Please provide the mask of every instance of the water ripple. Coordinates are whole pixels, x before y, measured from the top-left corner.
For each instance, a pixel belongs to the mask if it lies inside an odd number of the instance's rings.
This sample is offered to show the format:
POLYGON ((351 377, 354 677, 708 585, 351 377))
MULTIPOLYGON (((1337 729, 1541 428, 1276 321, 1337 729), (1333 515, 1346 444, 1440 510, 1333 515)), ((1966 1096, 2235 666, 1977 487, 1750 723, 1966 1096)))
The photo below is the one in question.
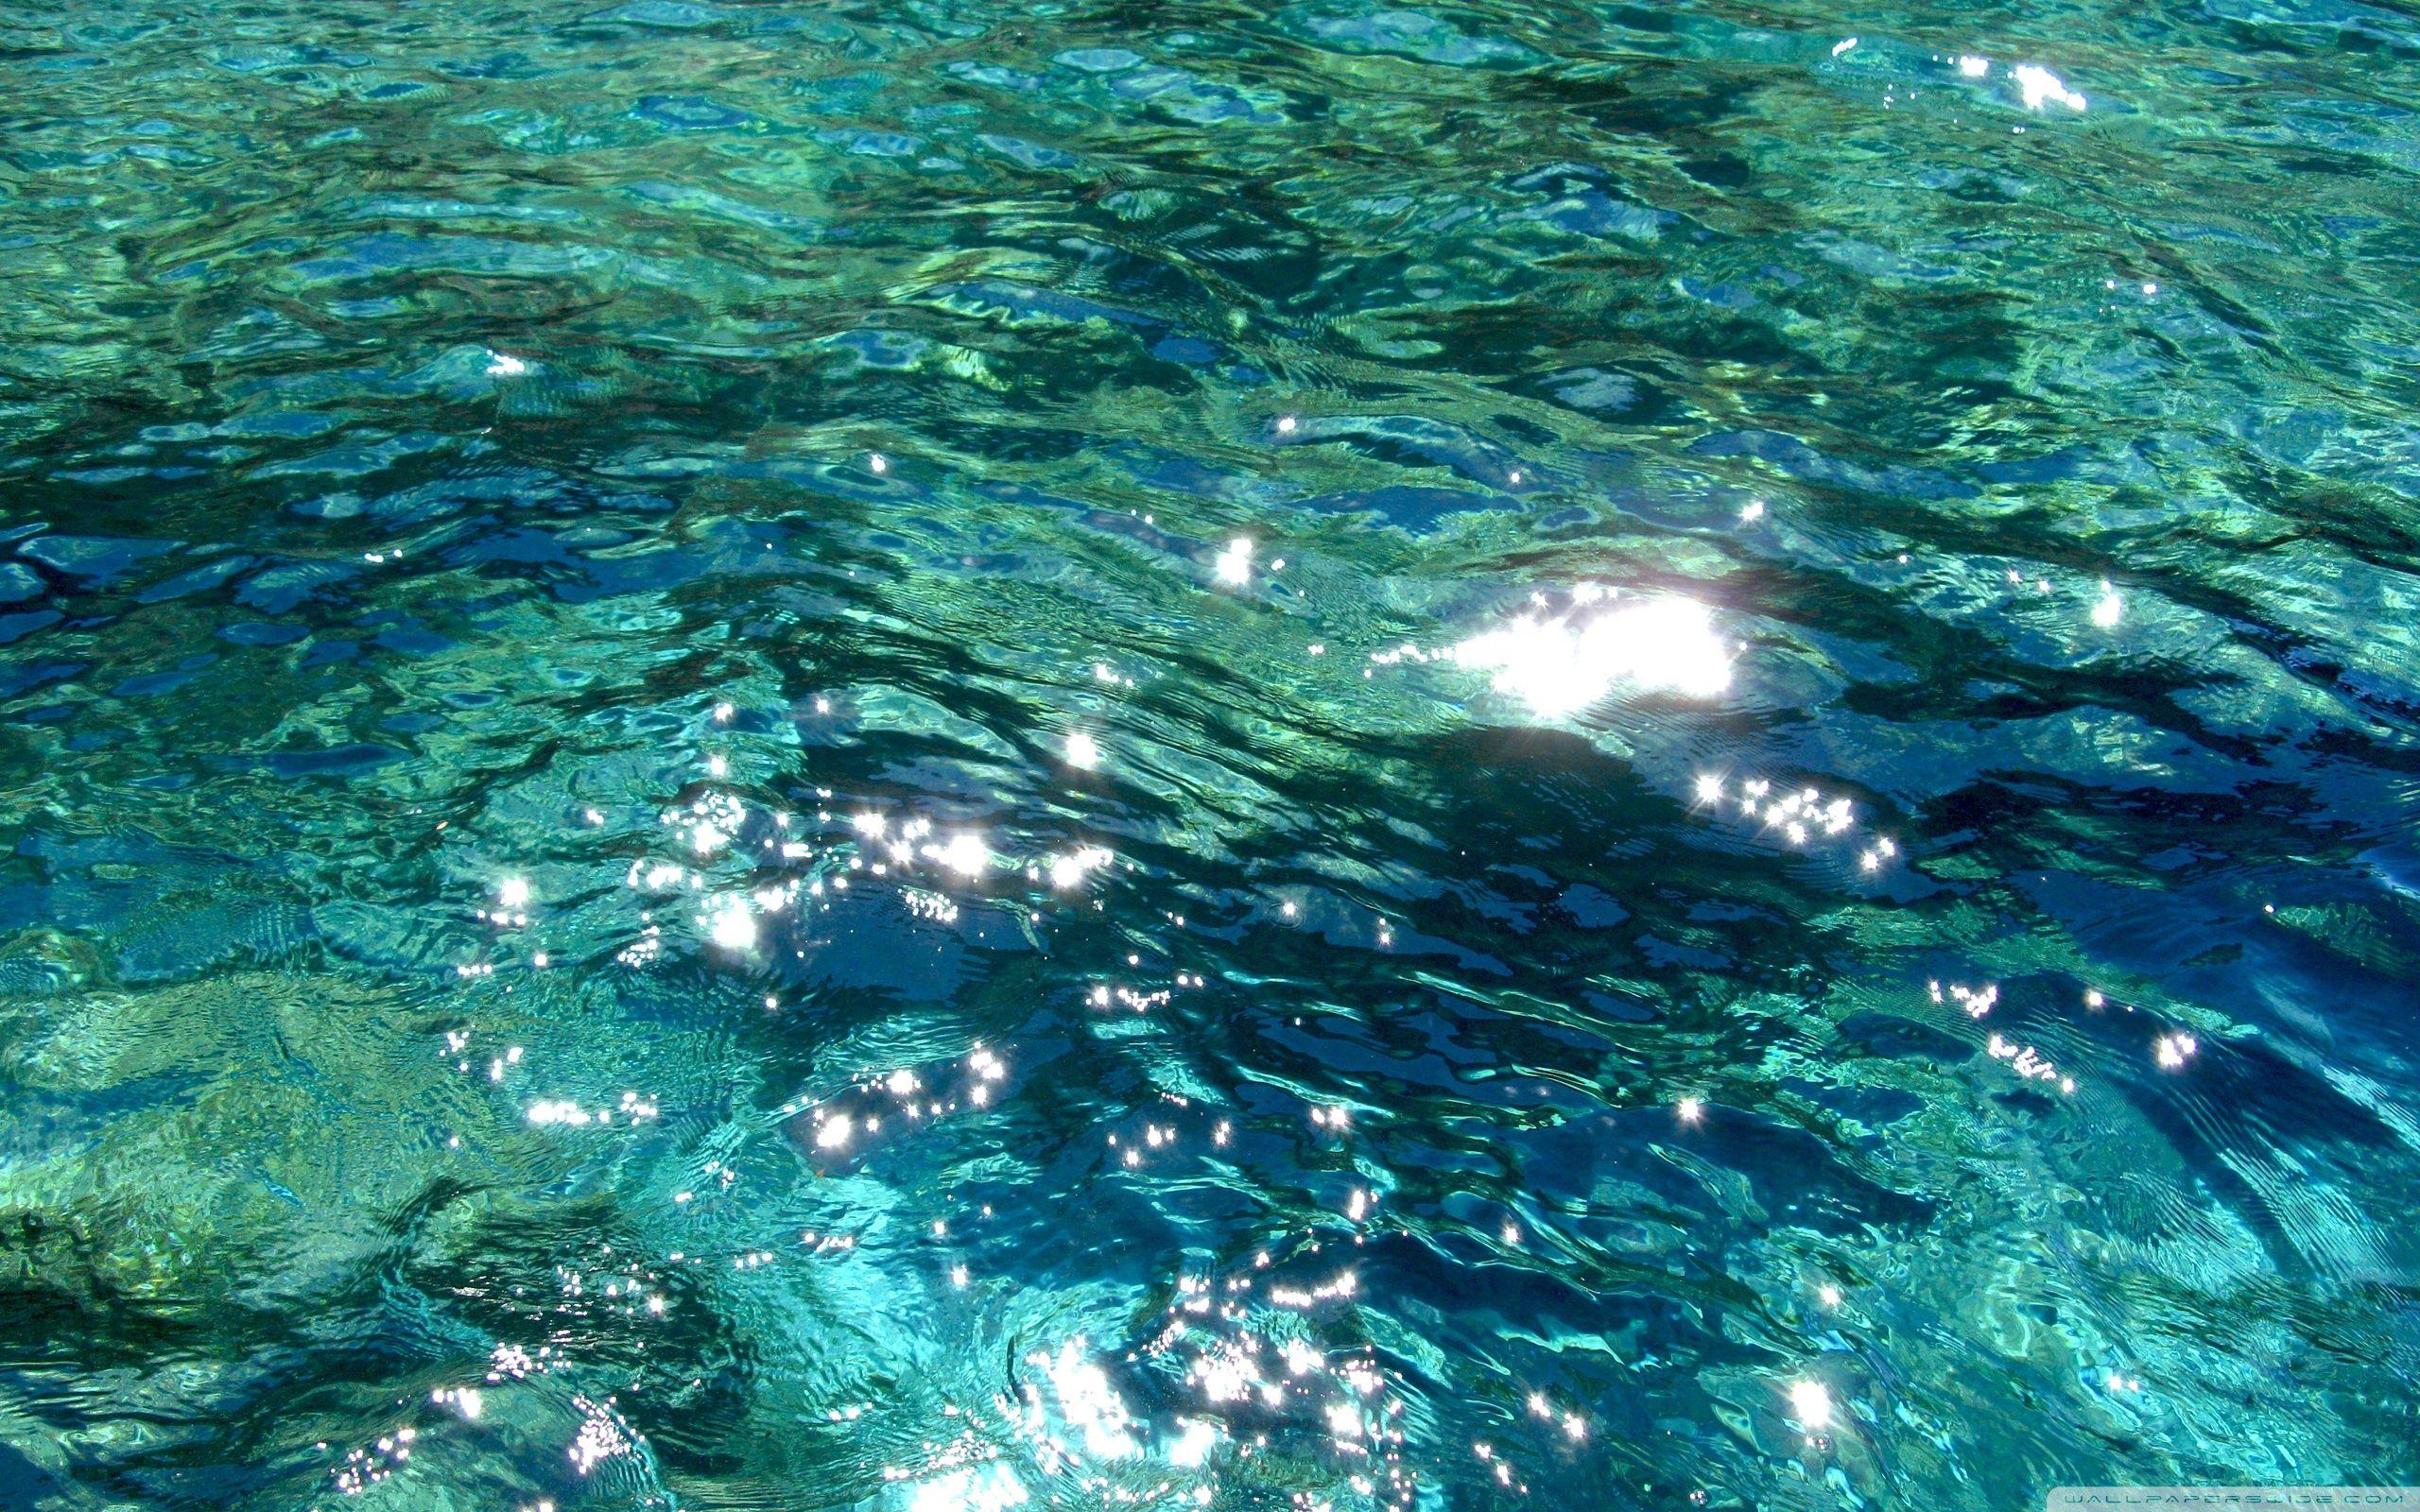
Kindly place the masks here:
POLYGON ((1148 13, 1107 6, 696 4, 5 11, 0 373, 0 1499, 44 1505, 664 1507, 2018 1505, 2059 1485, 2415 1480, 2413 988, 2420 983, 2420 688, 2411 25, 2358 4, 1857 12, 1824 6, 1275 4, 1148 13))

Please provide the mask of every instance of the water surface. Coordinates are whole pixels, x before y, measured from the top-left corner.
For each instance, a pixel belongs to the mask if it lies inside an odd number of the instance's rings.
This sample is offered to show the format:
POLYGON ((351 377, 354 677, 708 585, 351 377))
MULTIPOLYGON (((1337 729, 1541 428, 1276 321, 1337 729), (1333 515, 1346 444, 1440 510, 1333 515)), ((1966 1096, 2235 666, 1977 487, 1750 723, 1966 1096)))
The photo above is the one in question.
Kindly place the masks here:
POLYGON ((701 3, 164 3, 0 5, 0 1503, 52 1508, 644 1509, 2029 1507, 2057 1484, 2420 1482, 2419 1122, 2420 21, 2345 0, 2095 5, 701 3))

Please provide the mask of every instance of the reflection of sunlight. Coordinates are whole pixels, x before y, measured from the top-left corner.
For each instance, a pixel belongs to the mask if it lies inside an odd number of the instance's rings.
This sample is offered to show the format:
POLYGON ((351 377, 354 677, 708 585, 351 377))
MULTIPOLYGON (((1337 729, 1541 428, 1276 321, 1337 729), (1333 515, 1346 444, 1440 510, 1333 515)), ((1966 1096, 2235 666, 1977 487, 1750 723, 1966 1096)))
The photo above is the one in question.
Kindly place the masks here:
POLYGON ((1733 654, 1715 633, 1711 612, 1703 605, 1685 598, 1665 598, 1611 610, 1582 621, 1578 615, 1526 615, 1502 627, 1467 639, 1452 648, 1451 656, 1463 665, 1493 671, 1495 689, 1521 697, 1537 713, 1548 717, 1576 713, 1604 698, 1619 682, 1707 697, 1730 686, 1733 654))
POLYGON ((1834 1418, 1834 1405, 1828 1389, 1822 1382, 1802 1379, 1789 1387, 1792 1409, 1799 1422, 1809 1432, 1820 1432, 1832 1424, 1834 1418))
POLYGON ((1086 1449, 1097 1458, 1121 1458, 1136 1453, 1139 1448, 1130 1430, 1133 1418, 1103 1370, 1085 1357, 1081 1339, 1065 1343, 1055 1357, 1036 1356, 1048 1376, 1065 1423, 1082 1433, 1086 1449))
POLYGON ((1168 1462, 1180 1469, 1196 1469, 1202 1465, 1221 1436, 1219 1426, 1215 1422, 1199 1418, 1182 1419, 1180 1435, 1167 1450, 1168 1462))
POLYGON ((711 906, 704 916, 711 940, 715 945, 729 951, 746 951, 754 948, 758 937, 757 922, 746 901, 737 895, 726 895, 711 906))
POLYGON ((2087 102, 2083 94, 2071 89, 2052 72, 2037 64, 2029 63, 2016 66, 2013 72, 2028 109, 2038 110, 2054 101, 2079 112, 2085 110, 2087 102))
POLYGON ((1070 854, 1056 856, 1049 861, 1048 873, 1052 886, 1063 890, 1080 885, 1090 872, 1108 863, 1113 858, 1107 850, 1097 847, 1085 847, 1070 854))
POLYGON ((995 1464, 958 1469, 919 1484, 908 1503, 908 1512, 1002 1512, 1028 1503, 1030 1493, 1005 1466, 995 1464))
POLYGON ((992 854, 980 836, 968 833, 955 834, 946 846, 926 848, 926 854, 953 871, 969 878, 979 874, 991 864, 992 854))

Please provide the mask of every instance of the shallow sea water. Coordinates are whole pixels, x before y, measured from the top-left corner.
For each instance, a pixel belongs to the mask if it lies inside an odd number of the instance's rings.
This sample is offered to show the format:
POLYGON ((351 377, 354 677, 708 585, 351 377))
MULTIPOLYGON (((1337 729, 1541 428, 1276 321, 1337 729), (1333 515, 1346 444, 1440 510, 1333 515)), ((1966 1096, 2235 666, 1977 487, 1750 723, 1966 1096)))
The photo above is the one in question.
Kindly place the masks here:
POLYGON ((0 7, 0 1505, 51 1508, 1444 1508, 2024 1507, 2059 1484, 2420 1482, 2420 20, 2347 0, 2114 6, 1101 4, 130 4, 0 7))

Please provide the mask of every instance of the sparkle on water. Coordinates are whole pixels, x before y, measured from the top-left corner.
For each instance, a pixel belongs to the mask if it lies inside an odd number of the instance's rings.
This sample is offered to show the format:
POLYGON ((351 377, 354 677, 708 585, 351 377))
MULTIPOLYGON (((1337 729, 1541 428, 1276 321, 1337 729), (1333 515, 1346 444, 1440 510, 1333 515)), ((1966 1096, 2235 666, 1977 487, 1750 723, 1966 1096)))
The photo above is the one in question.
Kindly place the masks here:
MULTIPOLYGON (((1537 714, 1550 717, 1575 713, 1602 701, 1618 686, 1669 691, 1699 698, 1712 697, 1731 685, 1733 654, 1715 631, 1712 616, 1704 606, 1685 598, 1662 598, 1639 604, 1599 609, 1576 608, 1562 613, 1524 612, 1508 624, 1463 640, 1451 649, 1451 658, 1463 665, 1492 672, 1495 688, 1524 700, 1537 714)), ((1574 595, 1584 605, 1592 595, 1574 595)))
POLYGON ((11 9, 0 326, 0 1503, 43 1508, 964 1509, 2014 1508, 2077 1485, 2414 1482, 2420 1025, 2420 23, 2376 4, 2220 0, 2197 7, 1268 3, 1181 9, 992 0, 187 5, 11 9))

